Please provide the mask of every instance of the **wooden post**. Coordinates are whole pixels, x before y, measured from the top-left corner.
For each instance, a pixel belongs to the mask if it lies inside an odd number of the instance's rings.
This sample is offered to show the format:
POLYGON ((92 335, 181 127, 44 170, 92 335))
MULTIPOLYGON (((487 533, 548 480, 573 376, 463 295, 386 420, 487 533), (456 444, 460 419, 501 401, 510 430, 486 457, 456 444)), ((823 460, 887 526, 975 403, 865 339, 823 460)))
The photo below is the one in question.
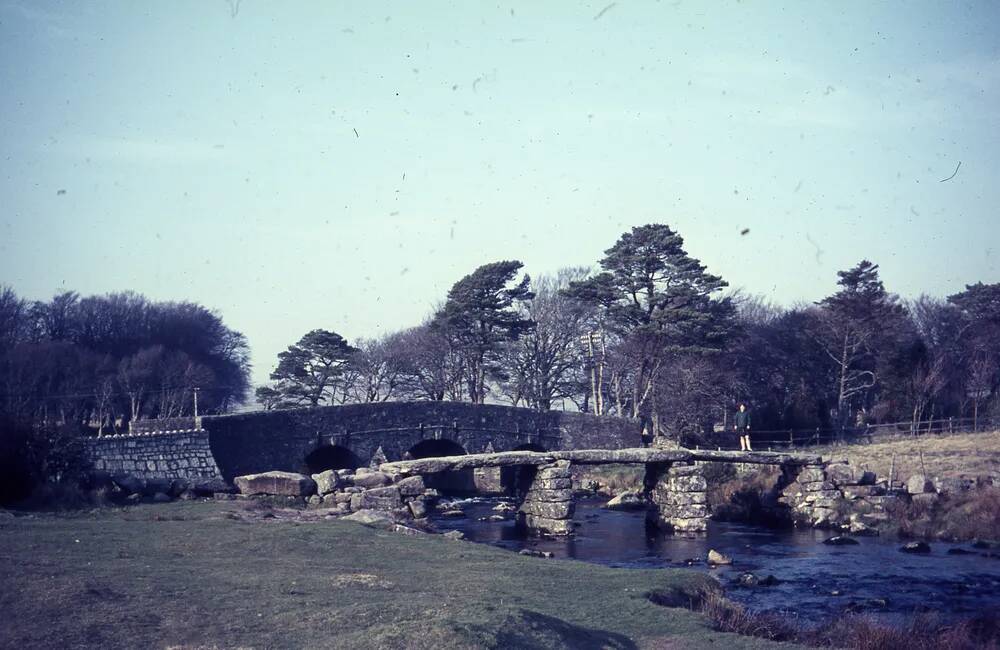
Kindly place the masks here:
POLYGON ((893 487, 893 481, 895 461, 895 453, 893 453, 891 459, 888 481, 888 487, 891 491, 893 487))

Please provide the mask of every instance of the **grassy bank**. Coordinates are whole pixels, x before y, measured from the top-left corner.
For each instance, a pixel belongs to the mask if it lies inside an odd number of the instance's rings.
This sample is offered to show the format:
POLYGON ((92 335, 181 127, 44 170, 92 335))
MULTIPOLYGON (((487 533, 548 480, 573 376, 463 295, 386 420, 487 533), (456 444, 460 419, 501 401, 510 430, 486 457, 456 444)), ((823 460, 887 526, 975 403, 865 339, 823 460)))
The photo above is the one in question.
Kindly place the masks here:
POLYGON ((659 606, 648 599, 649 592, 692 594, 711 587, 711 579, 683 570, 623 570, 576 562, 529 558, 486 546, 431 536, 409 536, 371 529, 349 522, 242 521, 237 518, 240 502, 179 502, 56 516, 41 515, 0 518, 0 647, 201 648, 329 647, 372 648, 468 648, 491 647, 562 648, 743 648, 772 647, 767 641, 713 631, 705 617, 684 609, 659 606))
POLYGON ((967 434, 929 434, 870 444, 839 445, 808 448, 810 452, 817 452, 827 459, 847 458, 853 465, 873 471, 881 478, 887 478, 892 467, 894 471, 894 480, 905 480, 912 474, 925 474, 931 477, 950 478, 986 476, 1000 476, 1000 431, 987 433, 967 434))

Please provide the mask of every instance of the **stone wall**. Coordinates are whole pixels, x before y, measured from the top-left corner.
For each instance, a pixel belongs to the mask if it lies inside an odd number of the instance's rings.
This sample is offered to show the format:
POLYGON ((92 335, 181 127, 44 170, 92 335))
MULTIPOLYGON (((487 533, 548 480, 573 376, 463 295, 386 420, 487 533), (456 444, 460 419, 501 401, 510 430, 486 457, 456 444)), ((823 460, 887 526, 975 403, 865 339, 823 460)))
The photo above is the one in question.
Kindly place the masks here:
POLYGON ((453 441, 469 454, 486 450, 507 451, 529 446, 548 450, 594 448, 618 449, 641 446, 639 424, 632 420, 561 411, 539 412, 522 408, 449 402, 367 404, 287 410, 198 418, 205 430, 108 437, 88 441, 96 469, 114 474, 129 474, 141 478, 215 478, 220 476, 230 483, 237 476, 273 470, 305 472, 307 457, 319 448, 333 446, 347 448, 360 467, 375 462, 401 460, 406 452, 423 440, 438 439, 453 441))
POLYGON ((111 437, 88 439, 86 443, 95 469, 113 475, 127 475, 142 479, 179 479, 202 480, 220 479, 221 475, 211 452, 208 431, 192 431, 191 432, 111 437))

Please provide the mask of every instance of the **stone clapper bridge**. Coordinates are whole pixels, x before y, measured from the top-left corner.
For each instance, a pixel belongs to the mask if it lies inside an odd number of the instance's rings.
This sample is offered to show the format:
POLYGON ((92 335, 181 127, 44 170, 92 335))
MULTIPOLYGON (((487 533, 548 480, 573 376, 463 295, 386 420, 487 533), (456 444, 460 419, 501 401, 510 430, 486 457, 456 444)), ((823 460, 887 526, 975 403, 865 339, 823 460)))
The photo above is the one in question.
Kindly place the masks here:
POLYGON ((707 483, 698 462, 712 462, 777 465, 782 467, 787 481, 793 480, 805 466, 821 467, 824 461, 818 456, 765 452, 749 452, 678 449, 636 448, 612 450, 575 450, 546 452, 516 451, 416 459, 382 463, 379 470, 395 478, 397 483, 416 477, 440 476, 444 473, 468 470, 482 471, 486 468, 520 468, 516 494, 522 501, 518 509, 518 521, 530 531, 550 535, 566 535, 571 533, 574 508, 571 472, 571 465, 641 464, 645 466, 644 499, 648 505, 647 518, 659 527, 676 532, 705 532, 708 520, 707 483))

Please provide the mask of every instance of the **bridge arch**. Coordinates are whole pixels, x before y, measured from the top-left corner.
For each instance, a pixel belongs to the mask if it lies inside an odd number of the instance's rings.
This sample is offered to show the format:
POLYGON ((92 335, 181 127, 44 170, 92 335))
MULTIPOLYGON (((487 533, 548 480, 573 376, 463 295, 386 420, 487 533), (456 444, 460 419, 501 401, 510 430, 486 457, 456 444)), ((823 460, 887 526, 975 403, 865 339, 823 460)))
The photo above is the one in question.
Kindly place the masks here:
MULTIPOLYGON (((476 486, 474 470, 469 469, 428 474, 424 478, 427 487, 439 490, 443 494, 470 494, 476 492, 476 486)), ((464 455, 468 453, 462 445, 455 441, 444 438, 423 439, 412 446, 404 453, 404 458, 408 457, 414 459, 464 455)))
POLYGON ((309 474, 315 474, 327 470, 349 469, 354 470, 363 465, 362 461, 351 449, 338 445, 324 445, 317 448, 307 455, 305 459, 305 466, 309 474))

